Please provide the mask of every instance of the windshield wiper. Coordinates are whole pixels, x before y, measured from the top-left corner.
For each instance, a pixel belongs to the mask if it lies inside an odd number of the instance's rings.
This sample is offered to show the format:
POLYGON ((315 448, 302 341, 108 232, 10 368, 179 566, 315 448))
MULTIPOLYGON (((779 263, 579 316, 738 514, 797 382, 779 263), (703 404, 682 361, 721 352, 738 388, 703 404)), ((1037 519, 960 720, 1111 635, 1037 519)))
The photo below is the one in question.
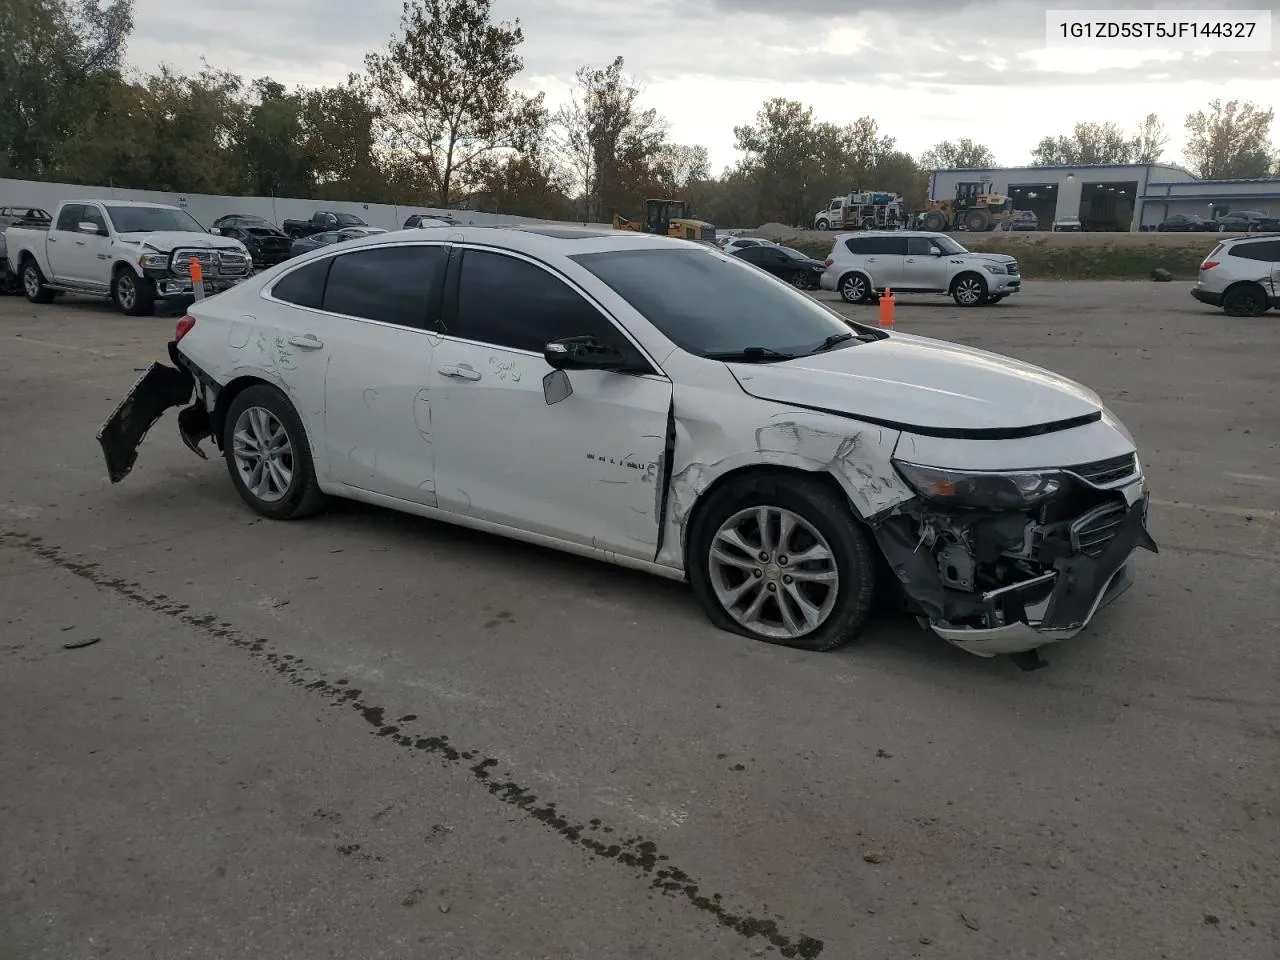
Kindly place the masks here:
POLYGON ((809 352, 815 354, 828 351, 839 344, 843 343, 855 338, 855 334, 851 332, 845 332, 829 336, 819 345, 809 352))
POLYGON ((771 348, 754 346, 745 348, 739 351, 731 351, 705 354, 706 358, 716 360, 728 362, 775 362, 785 360, 795 359, 797 355, 777 351, 771 348))

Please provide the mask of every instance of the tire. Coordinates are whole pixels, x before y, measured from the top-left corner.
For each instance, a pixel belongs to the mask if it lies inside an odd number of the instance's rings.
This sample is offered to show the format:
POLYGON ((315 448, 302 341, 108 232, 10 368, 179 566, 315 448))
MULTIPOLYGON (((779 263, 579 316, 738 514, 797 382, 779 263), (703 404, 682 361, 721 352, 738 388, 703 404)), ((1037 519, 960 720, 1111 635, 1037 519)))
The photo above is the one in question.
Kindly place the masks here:
POLYGON ((826 231, 830 229, 829 221, 825 219, 820 219, 816 224, 816 229, 819 231, 826 231))
POLYGON ((855 271, 846 274, 840 278, 837 288, 841 297, 845 302, 853 304, 861 304, 869 302, 873 297, 873 291, 870 279, 863 273, 855 271))
POLYGON ((947 217, 939 211, 930 211, 925 216, 923 220, 923 228, 928 231, 933 232, 943 232, 947 226, 947 217))
POLYGON ((1237 317, 1254 317, 1263 315, 1269 308, 1266 292, 1260 285, 1253 283, 1236 284, 1226 291, 1223 298, 1223 310, 1226 315, 1237 317))
POLYGON ((154 313, 155 301, 155 291, 151 281, 146 278, 138 278, 130 269, 122 268, 117 271, 111 287, 112 300, 120 311, 127 316, 149 316, 154 313))
POLYGON ((790 283, 797 288, 802 290, 806 290, 812 287, 810 271, 797 270, 788 278, 790 283))
POLYGON ((966 229, 972 232, 983 232, 987 231, 990 225, 990 219, 987 213, 982 210, 971 210, 966 215, 964 221, 966 229))
MULTIPOLYGON (((690 529, 688 568, 693 591, 712 623, 724 630, 765 642, 812 651, 829 651, 855 640, 870 611, 875 588, 876 565, 869 534, 856 519, 846 498, 817 479, 779 472, 757 472, 735 477, 713 493, 696 515, 690 529), (823 549, 830 559, 799 565, 776 548, 770 555, 775 559, 765 563, 734 548, 721 535, 723 528, 750 531, 759 508, 769 512, 771 536, 776 540, 779 532, 776 522, 783 513, 793 522, 790 546, 807 550, 823 549), (749 620, 741 609, 732 614, 721 597, 745 584, 738 607, 763 597, 759 619, 749 620), (797 574, 835 572, 835 587, 817 581, 789 580, 788 568, 797 574), (797 592, 808 604, 816 623, 803 633, 787 627, 806 627, 801 606, 794 601, 797 592), (742 563, 727 563, 712 558, 713 545, 719 555, 742 563), (783 595, 789 623, 778 604, 783 595), (763 584, 757 591, 748 585, 753 581, 763 584)), ((750 533, 740 533, 740 542, 750 543, 750 533)))
POLYGON ((303 424, 287 397, 273 386, 262 384, 248 387, 232 399, 223 425, 223 452, 233 484, 243 500, 258 514, 273 520, 297 519, 319 511, 328 499, 319 488, 309 444, 303 424), (250 464, 251 451, 260 444, 254 439, 253 420, 273 433, 280 426, 292 455, 275 461, 287 471, 287 483, 281 484, 279 472, 265 470, 267 486, 252 489, 247 481, 255 476, 250 464), (237 439, 237 433, 247 434, 250 444, 237 439))
POLYGON ((958 306, 965 307, 975 307, 983 305, 987 302, 988 288, 985 279, 976 273, 966 272, 957 276, 953 282, 950 293, 958 306))
POLYGON ((54 299, 57 292, 47 287, 41 269, 34 259, 30 257, 24 260, 20 269, 21 280, 24 293, 29 301, 36 304, 50 304, 54 299))

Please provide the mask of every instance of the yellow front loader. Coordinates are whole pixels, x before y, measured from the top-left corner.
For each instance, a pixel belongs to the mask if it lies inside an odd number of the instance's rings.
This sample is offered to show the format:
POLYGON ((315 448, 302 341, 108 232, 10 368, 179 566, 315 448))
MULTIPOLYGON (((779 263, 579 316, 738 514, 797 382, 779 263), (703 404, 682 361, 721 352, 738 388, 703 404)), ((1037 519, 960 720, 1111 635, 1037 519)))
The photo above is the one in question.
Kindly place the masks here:
POLYGON ((717 230, 713 224, 693 218, 689 215, 688 206, 684 201, 663 199, 648 199, 646 203, 646 217, 644 221, 633 221, 615 214, 612 223, 613 229, 647 233, 689 240, 705 240, 715 242, 717 230))

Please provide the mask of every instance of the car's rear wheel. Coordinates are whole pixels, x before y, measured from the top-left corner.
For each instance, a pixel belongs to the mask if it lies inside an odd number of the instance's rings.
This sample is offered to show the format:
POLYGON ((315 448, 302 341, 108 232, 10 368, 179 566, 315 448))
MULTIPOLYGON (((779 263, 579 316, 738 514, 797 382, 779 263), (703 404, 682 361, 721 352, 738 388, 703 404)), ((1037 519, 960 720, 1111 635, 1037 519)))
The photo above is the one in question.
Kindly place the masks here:
POLYGON ((226 414, 223 436, 223 449, 233 484, 246 503, 258 513, 271 519, 284 520, 303 517, 320 509, 327 499, 319 488, 309 445, 303 424, 289 400, 275 387, 263 384, 246 388, 233 399, 226 414))
POLYGON ((1252 283, 1246 283, 1231 287, 1225 294, 1223 298, 1223 309, 1228 316, 1251 317, 1260 316, 1266 312, 1268 308, 1267 296, 1265 290, 1259 285, 1252 283))
POLYGON ((758 473, 735 478, 716 491, 694 517, 690 532, 689 573, 694 592, 711 620, 720 628, 766 642, 816 651, 830 650, 855 640, 871 608, 876 571, 869 534, 854 517, 845 496, 816 479, 778 473, 758 473))
POLYGON ((853 304, 867 303, 871 297, 871 284, 869 278, 864 274, 852 271, 841 278, 838 287, 839 293, 845 302, 853 304))
POLYGON ((957 277, 953 283, 951 291, 953 298, 958 305, 964 307, 975 307, 985 303, 988 295, 988 289, 985 280, 979 275, 975 273, 963 273, 957 277))
POLYGON ((46 286, 42 272, 34 259, 29 256, 23 263, 21 269, 21 280, 24 293, 30 302, 38 304, 47 304, 52 302, 56 295, 55 291, 46 286))

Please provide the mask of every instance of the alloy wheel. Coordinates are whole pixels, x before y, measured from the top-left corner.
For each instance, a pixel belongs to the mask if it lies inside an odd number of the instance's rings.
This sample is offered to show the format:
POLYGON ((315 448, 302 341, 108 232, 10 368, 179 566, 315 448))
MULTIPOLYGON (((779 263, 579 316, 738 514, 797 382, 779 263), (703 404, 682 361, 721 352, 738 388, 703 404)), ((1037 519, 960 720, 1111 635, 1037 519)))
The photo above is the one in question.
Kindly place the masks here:
POLYGON ((839 574, 834 552, 820 532, 800 515, 781 507, 761 506, 740 510, 725 520, 712 539, 707 562, 711 585, 720 606, 739 624, 754 634, 780 640, 793 640, 818 630, 832 614, 839 592, 839 574))
POLYGON ((266 503, 276 502, 284 498, 292 486, 294 477, 294 461, 292 443, 285 427, 275 415, 263 407, 253 406, 245 409, 236 421, 233 434, 233 455, 238 472, 245 486, 256 498, 266 503))
POLYGON ((957 299, 966 305, 971 305, 980 301, 984 296, 981 282, 973 278, 963 278, 957 284, 955 294, 957 299))

